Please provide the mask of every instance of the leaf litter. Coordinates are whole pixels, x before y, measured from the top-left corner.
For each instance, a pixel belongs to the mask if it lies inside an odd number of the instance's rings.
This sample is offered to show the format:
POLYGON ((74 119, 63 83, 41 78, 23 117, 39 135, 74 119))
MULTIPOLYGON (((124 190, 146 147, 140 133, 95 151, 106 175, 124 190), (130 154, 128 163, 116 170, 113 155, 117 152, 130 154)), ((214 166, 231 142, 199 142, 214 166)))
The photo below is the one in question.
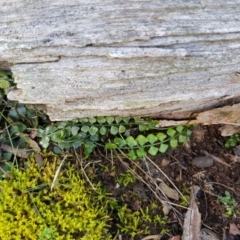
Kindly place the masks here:
POLYGON ((226 206, 219 201, 219 196, 224 196, 225 191, 229 191, 232 198, 235 199, 239 207, 240 197, 240 164, 233 149, 227 149, 223 146, 227 138, 222 136, 219 130, 220 125, 212 125, 202 126, 200 125, 193 130, 193 133, 187 145, 181 146, 164 154, 160 154, 140 162, 125 159, 114 153, 112 161, 119 166, 114 172, 113 176, 101 174, 101 178, 106 178, 105 182, 108 190, 112 191, 113 195, 120 199, 124 200, 133 208, 141 208, 148 202, 157 199, 162 206, 162 214, 168 216, 169 220, 169 234, 161 234, 161 238, 159 238, 162 227, 160 224, 158 228, 150 228, 150 235, 139 235, 134 238, 123 236, 124 240, 128 240, 132 239, 136 240, 147 239, 156 236, 156 239, 166 240, 175 239, 185 239, 218 240, 223 238, 226 234, 222 229, 227 229, 227 235, 234 237, 233 224, 237 227, 236 232, 240 229, 240 214, 238 208, 234 209, 231 216, 226 217, 226 206), (126 187, 120 186, 115 188, 114 178, 129 168, 134 170, 136 182, 126 187), (204 156, 211 158, 214 162, 203 171, 192 163, 194 158, 204 156), (187 191, 194 186, 199 186, 199 191, 193 195, 189 199, 185 199, 191 194, 187 191), (132 201, 130 196, 132 191, 139 197, 140 201, 132 201), (190 199, 190 205, 187 204, 190 199), (111 177, 111 182, 108 177, 111 177))

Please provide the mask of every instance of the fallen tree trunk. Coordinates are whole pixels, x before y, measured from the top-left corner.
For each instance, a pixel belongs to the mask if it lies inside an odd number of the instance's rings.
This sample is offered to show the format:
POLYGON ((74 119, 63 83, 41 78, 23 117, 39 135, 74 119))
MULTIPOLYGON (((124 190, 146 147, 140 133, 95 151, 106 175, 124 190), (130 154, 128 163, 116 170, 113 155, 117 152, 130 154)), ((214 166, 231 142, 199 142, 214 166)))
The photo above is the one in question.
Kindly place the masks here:
POLYGON ((0 17, 0 69, 10 69, 13 73, 18 87, 7 94, 9 98, 25 104, 30 104, 43 109, 47 112, 52 120, 66 120, 80 117, 105 115, 117 115, 124 116, 143 115, 173 118, 188 118, 191 113, 238 102, 240 97, 240 0, 219 1, 203 0, 132 0, 127 1, 115 0, 97 0, 93 2, 84 0, 45 0, 41 1, 27 0, 1 0, 0 17))

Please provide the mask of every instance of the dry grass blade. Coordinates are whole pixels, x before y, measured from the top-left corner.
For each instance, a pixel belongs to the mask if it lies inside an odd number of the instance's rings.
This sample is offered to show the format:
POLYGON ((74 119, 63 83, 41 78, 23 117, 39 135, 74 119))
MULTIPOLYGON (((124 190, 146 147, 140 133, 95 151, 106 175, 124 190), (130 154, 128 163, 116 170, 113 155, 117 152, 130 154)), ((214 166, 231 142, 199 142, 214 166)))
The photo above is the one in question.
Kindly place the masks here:
POLYGON ((2 167, 0 167, 0 171, 7 177, 5 178, 12 179, 12 175, 11 177, 2 167))
POLYGON ((87 165, 98 163, 102 161, 100 160, 96 161, 91 161, 86 164, 83 168, 84 170, 89 166, 87 165))
POLYGON ((81 167, 81 169, 85 177, 93 189, 94 190, 96 190, 96 188, 95 188, 90 180, 87 175, 85 171, 85 167, 86 168, 89 163, 90 165, 90 161, 84 168, 82 164, 82 159, 79 158, 78 154, 77 154, 75 149, 74 148, 75 155, 81 167))
POLYGON ((50 190, 53 191, 56 181, 62 166, 67 157, 67 155, 65 155, 58 168, 56 172, 55 173, 53 181, 51 185, 50 190))

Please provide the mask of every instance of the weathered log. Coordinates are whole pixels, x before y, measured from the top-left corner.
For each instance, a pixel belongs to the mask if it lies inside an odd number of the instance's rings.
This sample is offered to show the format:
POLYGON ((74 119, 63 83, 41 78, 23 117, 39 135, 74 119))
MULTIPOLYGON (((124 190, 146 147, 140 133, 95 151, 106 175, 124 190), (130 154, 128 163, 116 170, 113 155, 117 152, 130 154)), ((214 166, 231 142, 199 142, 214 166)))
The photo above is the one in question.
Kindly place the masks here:
POLYGON ((103 115, 118 115, 122 116, 145 115, 166 116, 174 118, 183 117, 188 117, 190 113, 229 104, 229 100, 239 102, 240 95, 240 0, 130 0, 97 0, 93 1, 81 0, 44 0, 40 1, 30 0, 2 0, 0 10, 0 69, 10 69, 13 73, 18 87, 7 95, 11 99, 26 104, 31 104, 44 108, 52 120, 65 120, 80 117, 103 115))

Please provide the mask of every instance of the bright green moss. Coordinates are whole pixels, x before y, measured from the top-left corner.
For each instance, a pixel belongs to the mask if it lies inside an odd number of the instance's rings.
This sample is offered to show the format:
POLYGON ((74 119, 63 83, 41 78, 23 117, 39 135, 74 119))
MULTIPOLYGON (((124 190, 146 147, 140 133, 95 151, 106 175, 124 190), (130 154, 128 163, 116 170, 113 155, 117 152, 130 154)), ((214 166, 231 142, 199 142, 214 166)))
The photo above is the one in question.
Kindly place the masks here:
POLYGON ((0 181, 0 239, 4 240, 35 239, 50 239, 63 240, 80 239, 84 240, 90 239, 94 240, 107 239, 112 239, 108 232, 108 225, 110 218, 107 212, 107 203, 101 200, 104 198, 97 191, 93 191, 86 186, 80 175, 75 172, 73 168, 69 166, 60 172, 54 191, 50 191, 50 186, 59 163, 55 156, 51 161, 45 161, 44 166, 40 167, 35 163, 33 159, 29 160, 27 169, 22 171, 15 168, 11 170, 12 179, 0 181))

